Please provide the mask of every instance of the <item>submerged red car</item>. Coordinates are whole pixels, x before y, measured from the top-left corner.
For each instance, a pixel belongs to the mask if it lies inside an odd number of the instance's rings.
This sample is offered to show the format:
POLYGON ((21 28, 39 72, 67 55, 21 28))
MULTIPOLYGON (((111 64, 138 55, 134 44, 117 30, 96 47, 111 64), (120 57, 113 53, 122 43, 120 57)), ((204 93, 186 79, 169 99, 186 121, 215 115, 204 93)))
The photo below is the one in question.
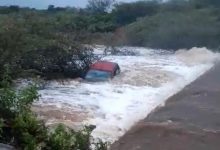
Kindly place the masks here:
POLYGON ((118 64, 113 62, 105 61, 99 61, 95 63, 90 66, 90 68, 85 77, 86 80, 91 81, 104 81, 112 78, 120 73, 120 68, 118 64))

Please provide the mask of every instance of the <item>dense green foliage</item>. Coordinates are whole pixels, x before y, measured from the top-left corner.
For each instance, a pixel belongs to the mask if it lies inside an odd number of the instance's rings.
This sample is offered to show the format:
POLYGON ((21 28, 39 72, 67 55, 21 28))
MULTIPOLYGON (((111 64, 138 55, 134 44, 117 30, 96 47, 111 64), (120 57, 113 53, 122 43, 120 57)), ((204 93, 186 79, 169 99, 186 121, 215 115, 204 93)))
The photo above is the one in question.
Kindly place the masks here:
MULTIPOLYGON (((69 74, 73 77, 79 76, 88 66, 94 58, 92 54, 92 49, 86 47, 81 45, 81 41, 80 32, 77 28, 83 25, 74 25, 74 24, 70 27, 71 23, 56 21, 62 13, 57 15, 52 18, 50 14, 42 12, 38 12, 35 10, 27 10, 25 9, 18 13, 12 12, 8 14, 4 14, 0 15, 0 79, 2 79, 3 69, 5 65, 8 65, 13 72, 11 73, 12 77, 19 74, 21 71, 26 70, 26 72, 33 72, 43 76, 50 76, 51 73, 65 73, 69 74), (84 65, 78 65, 79 61, 84 65)), ((65 21, 71 19, 72 15, 66 15, 66 19, 61 16, 65 21)))
MULTIPOLYGON (((43 122, 37 120, 34 114, 32 113, 30 108, 33 101, 38 99, 38 95, 35 86, 31 87, 18 91, 17 91, 11 87, 9 83, 6 82, 8 81, 4 81, 2 85, 2 88, 0 88, 0 117, 2 121, 1 125, 2 129, 0 140, 1 143, 11 144, 17 147, 17 146, 23 149, 37 149, 37 147, 44 141, 42 140, 46 138, 46 128, 43 123, 43 122)), ((3 76, 7 76, 9 75, 5 75, 3 76)))
POLYGON ((50 78, 63 76, 74 77, 82 76, 87 69, 90 63, 95 59, 92 53, 92 49, 83 46, 83 44, 96 44, 121 45, 144 46, 155 48, 171 49, 188 48, 196 46, 200 47, 204 46, 214 49, 218 49, 220 45, 220 17, 219 12, 220 4, 218 0, 173 0, 163 3, 159 0, 145 1, 141 1, 130 3, 115 3, 113 7, 114 0, 90 0, 86 8, 71 8, 69 7, 63 8, 50 5, 47 10, 39 10, 27 8, 19 8, 18 6, 0 7, 0 79, 2 79, 3 69, 6 64, 12 70, 11 77, 24 76, 35 74, 50 78))
POLYGON ((204 1, 194 0, 187 1, 179 0, 173 0, 164 4, 160 4, 160 9, 153 15, 144 17, 139 19, 135 22, 126 26, 125 29, 127 40, 125 44, 141 46, 139 45, 155 48, 169 49, 190 48, 195 46, 202 47, 204 46, 213 49, 218 49, 220 45, 220 40, 219 42, 220 34, 220 19, 219 11, 220 5, 216 4, 220 1, 210 1, 202 0, 204 1))
POLYGON ((152 16, 152 15, 156 14, 159 9, 159 3, 156 1, 136 1, 138 2, 128 3, 120 3, 115 5, 115 9, 114 7, 112 14, 113 13, 115 17, 115 21, 120 25, 125 25, 136 21, 137 18, 148 16, 152 16))
POLYGON ((199 46, 197 47, 205 46, 211 48, 217 48, 220 44, 218 39, 220 38, 220 22, 218 22, 218 18, 212 14, 212 12, 208 9, 203 9, 199 10, 189 10, 183 14, 184 13, 178 12, 166 12, 155 15, 152 17, 147 17, 142 19, 137 22, 130 25, 126 28, 127 32, 128 42, 134 45, 141 45, 156 48, 171 49, 186 48, 190 48, 194 46, 199 46))
MULTIPOLYGON (((36 115, 31 111, 31 105, 34 101, 38 100, 38 95, 35 86, 31 86, 27 88, 18 91, 11 87, 9 82, 8 84, 2 84, 2 88, 0 88, 0 143, 10 144, 18 149, 27 150, 90 150, 91 142, 90 144, 91 135, 90 137, 91 131, 87 126, 84 130, 75 132, 75 131, 66 127, 62 125, 58 125, 55 129, 50 129, 44 125, 43 121, 37 119, 36 115)), ((94 145, 96 145, 95 149, 100 150, 106 150, 108 146, 100 141, 94 145), (100 145, 102 146, 100 149, 100 145)), ((7 74, 3 76, 8 76, 7 74)), ((8 81, 3 81, 5 83, 8 81)))

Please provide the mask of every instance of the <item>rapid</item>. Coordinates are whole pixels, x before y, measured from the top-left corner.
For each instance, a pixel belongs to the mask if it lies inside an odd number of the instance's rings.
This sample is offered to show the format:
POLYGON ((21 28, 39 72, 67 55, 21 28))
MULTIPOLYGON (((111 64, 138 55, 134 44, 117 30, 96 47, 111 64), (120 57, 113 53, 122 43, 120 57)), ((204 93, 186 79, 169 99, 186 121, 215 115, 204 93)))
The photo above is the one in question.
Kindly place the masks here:
MULTIPOLYGON (((136 53, 137 54, 132 56, 124 55, 107 55, 101 59, 117 62, 121 68, 121 74, 117 76, 112 80, 107 82, 99 82, 95 83, 83 82, 78 79, 68 79, 60 81, 49 81, 46 85, 44 89, 39 90, 40 100, 34 104, 33 110, 42 118, 45 119, 48 125, 52 125, 58 123, 63 123, 74 129, 78 129, 85 125, 94 125, 97 127, 92 131, 92 136, 108 142, 113 142, 118 139, 136 123, 144 118, 156 108, 164 105, 167 99, 172 96, 213 67, 220 57, 218 53, 215 53, 205 48, 193 48, 189 50, 181 50, 174 52, 135 47, 122 47, 121 50, 127 49, 136 53)), ((98 54, 102 54, 104 50, 104 46, 96 46, 94 53, 98 54)))

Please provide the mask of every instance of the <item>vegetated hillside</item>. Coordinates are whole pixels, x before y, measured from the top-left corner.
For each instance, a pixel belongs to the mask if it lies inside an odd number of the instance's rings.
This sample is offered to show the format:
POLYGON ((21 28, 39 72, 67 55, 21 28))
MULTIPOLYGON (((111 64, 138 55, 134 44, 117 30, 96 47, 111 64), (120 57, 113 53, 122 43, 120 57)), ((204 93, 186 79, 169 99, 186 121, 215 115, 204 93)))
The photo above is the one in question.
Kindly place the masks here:
POLYGON ((217 48, 220 44, 218 39, 219 39, 220 28, 217 16, 212 15, 212 12, 208 9, 202 9, 198 10, 189 10, 185 13, 177 12, 167 12, 159 13, 151 17, 146 17, 141 19, 133 24, 129 25, 125 28, 128 40, 128 44, 135 45, 141 45, 154 48, 170 49, 189 48, 195 46, 202 47, 204 46, 210 48, 217 48))
POLYGON ((184 1, 178 0, 174 0, 164 4, 160 4, 159 10, 154 14, 150 16, 147 16, 137 19, 137 21, 127 25, 124 29, 126 36, 126 44, 131 45, 153 47, 151 48, 173 49, 186 48, 190 48, 194 46, 202 47, 203 46, 213 49, 218 49, 220 45, 220 28, 219 1, 209 0, 211 1, 202 0, 204 1, 196 0, 184 1))
POLYGON ((21 8, 17 6, 0 7, 0 79, 6 65, 12 71, 11 76, 25 76, 31 73, 37 74, 49 78, 54 78, 55 74, 73 77, 81 76, 86 70, 91 62, 95 59, 92 54, 92 49, 84 47, 83 44, 103 44, 115 46, 120 45, 145 46, 155 48, 171 49, 188 48, 195 46, 199 47, 204 46, 214 49, 218 49, 220 44, 220 15, 219 11, 220 5, 218 0, 173 0, 163 3, 158 0, 146 1, 139 1, 131 3, 116 3, 111 11, 109 11, 114 0, 102 0, 102 3, 96 0, 90 0, 87 8, 71 8, 69 7, 63 8, 50 5, 47 10, 39 10, 27 8, 21 8))

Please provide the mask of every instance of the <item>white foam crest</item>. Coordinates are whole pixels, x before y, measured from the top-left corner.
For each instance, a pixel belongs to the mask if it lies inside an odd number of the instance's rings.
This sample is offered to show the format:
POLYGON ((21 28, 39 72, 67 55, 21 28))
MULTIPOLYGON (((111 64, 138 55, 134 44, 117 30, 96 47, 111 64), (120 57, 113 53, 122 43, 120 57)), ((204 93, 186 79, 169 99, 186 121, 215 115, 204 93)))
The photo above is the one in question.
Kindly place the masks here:
POLYGON ((193 48, 189 50, 183 49, 178 50, 175 54, 177 58, 178 59, 183 62, 187 64, 188 65, 207 64, 209 63, 212 64, 219 60, 220 57, 219 53, 215 53, 211 51, 204 47, 200 48, 194 47, 193 48))

